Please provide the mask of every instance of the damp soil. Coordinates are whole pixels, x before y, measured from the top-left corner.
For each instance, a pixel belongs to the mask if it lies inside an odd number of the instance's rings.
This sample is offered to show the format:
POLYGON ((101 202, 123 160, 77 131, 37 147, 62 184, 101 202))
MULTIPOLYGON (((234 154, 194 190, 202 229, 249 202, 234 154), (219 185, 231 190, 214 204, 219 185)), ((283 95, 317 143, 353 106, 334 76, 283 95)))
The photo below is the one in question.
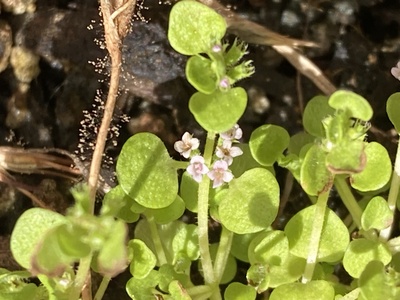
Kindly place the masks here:
MULTIPOLYGON (((76 154, 85 166, 90 160, 97 127, 101 119, 103 94, 96 91, 107 90, 108 61, 105 50, 100 48, 103 38, 97 0, 37 0, 35 10, 29 0, 20 0, 22 7, 1 6, 0 21, 0 145, 23 148, 59 148, 76 154)), ((335 1, 313 0, 233 0, 220 2, 240 15, 283 35, 315 42, 319 46, 298 49, 319 67, 336 87, 355 91, 369 100, 374 110, 372 124, 376 130, 367 138, 380 141, 393 153, 394 145, 391 127, 385 112, 385 102, 390 94, 400 90, 400 82, 391 76, 390 70, 400 58, 400 2, 396 0, 339 0, 335 1)), ((204 138, 204 133, 188 111, 188 100, 194 89, 185 81, 184 70, 186 58, 173 51, 165 37, 170 6, 154 0, 146 0, 143 4, 123 45, 123 72, 113 127, 107 147, 107 157, 103 170, 103 178, 113 184, 113 162, 125 140, 135 133, 144 131, 153 132, 164 141, 172 156, 176 157, 172 145, 186 131, 193 132, 196 136, 204 138)), ((291 134, 301 131, 302 110, 308 99, 322 92, 308 79, 304 77, 284 58, 269 46, 250 44, 248 58, 253 60, 256 72, 252 77, 237 83, 246 89, 249 97, 249 106, 239 123, 244 131, 244 142, 248 139, 252 131, 260 125, 268 123, 284 126, 291 134)), ((0 266, 10 269, 18 269, 8 250, 9 236, 17 218, 23 211, 32 206, 31 200, 9 185, 0 182, 0 266)), ((35 187, 35 192, 48 201, 55 210, 62 211, 73 201, 68 192, 72 182, 48 176, 15 174, 15 180, 35 187)), ((309 204, 308 199, 295 183, 288 202, 275 223, 276 229, 282 229, 289 218, 296 212, 309 204)), ((124 284, 130 276, 127 272, 112 281, 104 299, 129 299, 125 292, 124 284)), ((341 214, 346 214, 334 196, 329 206, 341 214)), ((282 187, 285 183, 286 170, 276 170, 282 187)))

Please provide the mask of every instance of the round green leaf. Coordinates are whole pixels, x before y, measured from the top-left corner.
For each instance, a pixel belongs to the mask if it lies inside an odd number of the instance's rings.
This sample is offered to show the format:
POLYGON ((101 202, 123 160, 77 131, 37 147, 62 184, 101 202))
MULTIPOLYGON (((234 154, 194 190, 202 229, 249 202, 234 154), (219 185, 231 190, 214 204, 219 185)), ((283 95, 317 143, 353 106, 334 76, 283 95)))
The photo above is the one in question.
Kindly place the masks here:
POLYGON ((151 271, 146 277, 142 278, 132 277, 126 284, 126 291, 129 296, 132 299, 138 300, 142 300, 157 299, 155 295, 159 295, 162 294, 155 289, 159 282, 160 276, 159 272, 155 270, 151 270, 151 271))
MULTIPOLYGON (((249 145, 244 143, 239 143, 241 144, 235 144, 235 146, 240 148, 243 152, 243 154, 235 158, 230 168, 235 177, 239 177, 246 171, 250 169, 258 167, 262 167, 253 157, 250 150, 249 145)), ((271 173, 275 173, 273 167, 269 167, 268 169, 271 173)))
POLYGON ((138 133, 128 139, 123 146, 119 157, 117 163, 116 169, 119 182, 125 193, 140 204, 148 208, 156 209, 166 207, 172 203, 175 199, 178 191, 178 181, 176 169, 171 166, 171 159, 163 143, 158 137, 153 134, 147 133, 138 133))
POLYGON ((198 123, 207 131, 218 133, 227 131, 235 125, 244 112, 247 104, 247 95, 245 90, 241 86, 224 91, 216 90, 213 94, 208 95, 198 92, 191 96, 189 103, 189 108, 198 123))
POLYGON ((180 252, 185 253, 189 259, 194 260, 198 258, 200 254, 199 250, 198 239, 197 226, 193 224, 186 224, 179 229, 179 230, 175 235, 172 242, 172 249, 176 256, 180 252))
POLYGON ((173 221, 176 220, 181 217, 184 212, 185 208, 185 204, 181 197, 177 196, 174 202, 168 206, 164 208, 156 209, 148 209, 145 211, 145 215, 149 215, 153 216, 156 223, 161 224, 165 224, 173 221))
POLYGON ((376 196, 370 200, 362 215, 361 220, 362 228, 367 231, 367 230, 374 229, 381 230, 391 225, 393 221, 393 215, 389 207, 388 202, 384 198, 380 196, 376 196))
POLYGON ((168 290, 170 294, 173 298, 175 300, 192 300, 192 299, 179 281, 175 280, 169 284, 168 290))
POLYGON ((233 237, 231 249, 231 253, 235 258, 245 262, 249 262, 248 251, 249 246, 251 242, 258 234, 259 233, 253 233, 251 234, 234 234, 233 237))
POLYGON ((271 231, 259 233, 251 242, 249 246, 248 253, 249 259, 251 264, 258 263, 262 263, 270 265, 282 265, 287 258, 289 254, 289 249, 288 240, 283 231, 274 230, 276 231, 271 231))
POLYGON ((113 277, 124 271, 128 264, 128 255, 127 251, 126 242, 128 234, 128 229, 126 224, 121 220, 116 220, 114 223, 108 236, 97 256, 97 265, 100 272, 102 274, 109 277, 113 277))
POLYGON ((250 286, 237 282, 232 282, 234 283, 229 284, 224 293, 224 299, 227 300, 251 300, 256 299, 256 292, 254 288, 250 286))
POLYGON ((221 40, 225 34, 227 25, 223 17, 207 6, 196 1, 180 1, 174 5, 171 11, 169 19, 168 39, 171 45, 176 51, 186 55, 194 55, 200 53, 207 53, 214 43, 221 40))
POLYGON ((284 150, 289 146, 290 137, 286 130, 280 126, 267 124, 259 127, 252 132, 249 143, 250 149, 253 156, 256 161, 262 165, 266 166, 270 166, 274 164, 282 154, 284 150))
POLYGON ((359 173, 352 175, 350 181, 352 187, 360 191, 373 191, 381 188, 387 184, 391 177, 392 171, 392 164, 389 156, 385 147, 380 144, 376 142, 372 142, 367 144, 365 148, 366 162, 365 168, 359 173))
POLYGON ((283 300, 281 299, 290 300, 297 300, 301 299, 314 300, 334 300, 335 292, 331 284, 326 281, 318 280, 316 281, 311 281, 306 284, 300 283, 295 283, 285 284, 278 287, 271 293, 270 300, 283 300))
POLYGON ((343 257, 343 265, 345 269, 351 276, 355 278, 359 278, 362 273, 367 265, 373 260, 380 261, 385 265, 386 265, 390 262, 392 257, 390 251, 386 245, 378 241, 368 240, 364 238, 360 238, 355 240, 351 242, 343 257))
POLYGON ((391 300, 395 300, 400 299, 400 288, 398 284, 399 280, 398 277, 399 275, 393 272, 387 272, 382 262, 378 261, 371 261, 366 267, 364 271, 361 275, 359 279, 359 285, 361 292, 362 297, 358 299, 372 300, 379 299, 391 300))
MULTIPOLYGON (((343 223, 341 219, 332 211, 328 208, 326 208, 321 236, 317 258, 318 262, 336 262, 341 259, 349 243, 349 235, 347 227, 343 223)), ((309 247, 315 211, 315 204, 302 210, 290 219, 284 230, 289 242, 290 251, 292 254, 306 259, 308 256, 309 247)))
POLYGON ((118 185, 111 189, 105 196, 102 203, 101 215, 108 216, 114 216, 118 218, 123 220, 128 223, 136 222, 139 218, 139 214, 143 212, 146 208, 139 204, 126 194, 120 185, 118 185), (139 211, 133 211, 132 206, 139 209, 139 211))
POLYGON ((261 168, 254 168, 246 172, 238 178, 231 181, 229 185, 229 189, 225 192, 218 208, 220 219, 224 226, 235 233, 242 234, 258 232, 269 227, 274 220, 277 214, 279 203, 279 186, 274 176, 268 170, 261 168))
POLYGON ((386 110, 389 118, 398 133, 400 133, 400 92, 399 92, 392 94, 388 99, 386 105, 386 110))
POLYGON ((143 279, 147 277, 156 265, 157 260, 154 254, 146 245, 142 240, 134 239, 129 241, 128 245, 132 258, 130 265, 130 273, 134 276, 139 279, 143 279))
POLYGON ((185 203, 187 209, 193 212, 197 212, 198 196, 198 189, 199 183, 194 180, 190 174, 189 174, 185 171, 182 176, 181 180, 180 189, 180 195, 185 203))
POLYGON ((326 166, 326 158, 327 154, 319 145, 315 144, 308 150, 304 158, 303 163, 300 170, 300 183, 305 192, 310 195, 316 196, 330 189, 333 183, 333 176, 329 171, 326 166))
POLYGON ((328 97, 320 95, 312 98, 307 104, 304 111, 303 116, 303 126, 306 131, 310 134, 316 137, 321 137, 321 138, 325 137, 325 130, 322 124, 322 120, 326 118, 326 117, 330 115, 334 115, 335 111, 328 103, 328 97))
POLYGON ((213 71, 211 67, 212 61, 209 59, 202 56, 193 56, 187 61, 186 68, 186 73, 187 79, 190 83, 194 87, 200 92, 206 94, 210 94, 216 90, 218 83, 217 81, 218 79, 216 75, 213 71))
POLYGON ((272 264, 269 269, 269 287, 274 288, 280 286, 280 285, 297 281, 303 273, 306 264, 306 260, 302 258, 296 256, 289 253, 289 255, 282 265, 278 266, 272 264))
POLYGON ((300 156, 301 149, 305 146, 305 145, 310 144, 315 142, 315 137, 305 132, 300 132, 290 137, 290 141, 288 147, 288 151, 290 154, 294 154, 298 156, 300 156))
POLYGON ((361 96, 353 92, 342 90, 340 90, 335 92, 330 96, 329 101, 330 106, 337 110, 346 110, 350 111, 352 117, 358 119, 365 121, 369 121, 372 118, 373 112, 372 108, 367 100, 361 96))
POLYGON ((26 269, 31 269, 31 259, 37 245, 48 231, 62 224, 67 222, 67 219, 62 215, 52 211, 40 208, 33 208, 24 212, 17 221, 11 236, 10 245, 11 251, 15 260, 23 267, 26 269))

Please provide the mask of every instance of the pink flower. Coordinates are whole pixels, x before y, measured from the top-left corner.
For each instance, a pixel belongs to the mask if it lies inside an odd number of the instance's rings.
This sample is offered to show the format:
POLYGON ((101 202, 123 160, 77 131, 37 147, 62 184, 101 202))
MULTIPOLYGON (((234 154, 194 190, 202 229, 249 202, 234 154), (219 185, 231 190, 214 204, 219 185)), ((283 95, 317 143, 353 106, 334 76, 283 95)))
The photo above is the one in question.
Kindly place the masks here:
POLYGON ((216 188, 220 186, 225 182, 229 182, 233 179, 233 175, 229 169, 228 170, 228 165, 226 161, 222 160, 219 160, 214 163, 213 168, 210 172, 207 173, 207 175, 213 182, 213 188, 216 188))
POLYGON ((185 158, 189 158, 190 156, 191 151, 197 149, 199 146, 199 141, 197 138, 193 138, 193 136, 187 132, 185 132, 182 137, 182 140, 175 142, 174 147, 174 149, 178 152, 185 158))
POLYGON ((196 155, 195 157, 194 155, 190 161, 190 165, 186 168, 186 170, 192 177, 195 181, 200 183, 204 174, 207 174, 209 171, 208 167, 204 164, 204 159, 202 156, 196 155))
POLYGON ((218 146, 216 152, 216 156, 221 159, 227 162, 228 165, 231 165, 233 161, 233 158, 239 156, 243 154, 243 151, 238 147, 232 146, 232 141, 230 140, 224 140, 222 145, 218 146))
POLYGON ((225 140, 238 140, 241 138, 243 133, 241 129, 238 124, 235 124, 234 127, 229 130, 225 132, 220 134, 221 138, 225 140))
POLYGON ((400 61, 399 61, 396 66, 397 67, 392 67, 391 69, 391 73, 396 79, 400 80, 400 61))

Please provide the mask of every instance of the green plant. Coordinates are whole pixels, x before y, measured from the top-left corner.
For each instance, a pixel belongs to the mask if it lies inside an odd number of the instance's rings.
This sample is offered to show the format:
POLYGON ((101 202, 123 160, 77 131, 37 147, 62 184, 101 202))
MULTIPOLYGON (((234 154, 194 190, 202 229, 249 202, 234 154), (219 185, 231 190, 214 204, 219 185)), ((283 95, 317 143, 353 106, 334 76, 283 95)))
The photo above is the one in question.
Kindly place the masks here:
MULTIPOLYGON (((11 248, 16 261, 31 272, 10 272, 0 270, 0 290, 4 299, 59 299, 79 299, 90 267, 105 277, 94 299, 101 299, 109 280, 129 266, 132 277, 125 286, 131 299, 255 299, 257 294, 272 289, 269 299, 399 299, 400 237, 392 238, 394 213, 398 199, 400 167, 397 154, 394 171, 386 149, 378 143, 365 141, 373 110, 363 97, 348 91, 337 91, 329 97, 318 96, 310 100, 305 108, 303 122, 305 131, 291 137, 284 128, 269 123, 254 130, 248 144, 239 143, 242 133, 237 123, 247 106, 246 92, 233 84, 254 72, 250 61, 241 62, 247 47, 236 39, 231 45, 222 41, 226 30, 225 20, 211 9, 195 1, 180 1, 171 10, 168 36, 172 46, 176 51, 189 56, 186 68, 187 79, 198 91, 189 100, 189 108, 197 121, 207 132, 203 153, 199 152, 199 140, 186 132, 174 148, 190 162, 173 160, 169 155, 162 141, 151 133, 134 134, 124 145, 117 161, 118 184, 105 195, 99 215, 93 215, 89 193, 83 186, 72 190, 76 203, 65 216, 38 208, 26 211, 17 222, 11 240, 11 248), (278 214, 280 190, 274 175, 274 164, 287 168, 309 196, 312 204, 294 215, 287 224, 283 232, 270 227, 278 214), (331 189, 336 189, 351 216, 350 221, 345 222, 326 206, 331 189), (219 244, 209 244, 209 217, 221 225, 219 244), (334 271, 341 263, 354 281, 351 286, 338 282, 334 271), (237 281, 236 259, 247 263, 246 283, 237 281), (197 214, 197 224, 187 224, 179 219, 186 209, 197 214), (194 284, 190 274, 196 265, 205 280, 202 284, 194 284), (127 241, 127 223, 135 222, 134 239, 127 241), (43 285, 37 286, 25 280, 32 275, 37 275, 43 285), (353 232, 357 232, 357 238, 350 239, 353 232), (72 266, 79 261, 77 272, 72 266), (221 285, 226 285, 222 294, 221 285)), ((388 115, 399 132, 400 93, 395 93, 387 102, 388 115)))

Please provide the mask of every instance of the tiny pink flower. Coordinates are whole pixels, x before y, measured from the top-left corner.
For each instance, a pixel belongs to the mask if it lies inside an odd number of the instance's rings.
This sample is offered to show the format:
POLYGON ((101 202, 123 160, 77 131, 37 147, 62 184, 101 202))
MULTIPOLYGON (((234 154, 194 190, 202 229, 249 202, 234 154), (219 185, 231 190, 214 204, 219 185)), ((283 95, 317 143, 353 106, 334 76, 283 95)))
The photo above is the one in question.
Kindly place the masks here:
POLYGON ((396 79, 400 80, 400 61, 399 61, 396 66, 397 67, 392 67, 391 69, 391 73, 396 79))
POLYGON ((222 46, 218 44, 216 44, 212 46, 212 51, 216 53, 217 53, 221 52, 222 48, 222 46))
POLYGON ((197 149, 199 146, 199 141, 197 138, 193 138, 193 136, 187 132, 185 132, 182 137, 182 140, 175 142, 174 147, 174 149, 178 152, 185 158, 189 158, 190 156, 191 151, 197 149))
POLYGON ((204 158, 201 156, 197 155, 192 157, 190 161, 190 165, 186 168, 186 170, 192 177, 195 181, 200 183, 204 174, 207 174, 209 171, 208 167, 204 164, 204 158))
POLYGON ((225 140, 239 140, 242 136, 243 133, 241 128, 240 128, 238 124, 235 124, 234 127, 229 130, 225 132, 220 134, 221 138, 225 140))
POLYGON ((218 146, 216 152, 216 156, 221 159, 227 162, 228 165, 231 165, 233 161, 233 158, 239 156, 243 154, 243 151, 238 147, 232 146, 232 141, 230 140, 224 140, 222 145, 218 146))
POLYGON ((225 90, 229 88, 230 87, 230 83, 228 78, 227 77, 223 77, 225 78, 221 79, 219 84, 220 88, 225 90))
POLYGON ((207 175, 213 182, 213 188, 216 188, 220 186, 225 182, 229 182, 233 179, 233 175, 229 169, 228 170, 228 165, 226 161, 222 160, 219 160, 214 163, 213 168, 210 172, 207 173, 207 175))

